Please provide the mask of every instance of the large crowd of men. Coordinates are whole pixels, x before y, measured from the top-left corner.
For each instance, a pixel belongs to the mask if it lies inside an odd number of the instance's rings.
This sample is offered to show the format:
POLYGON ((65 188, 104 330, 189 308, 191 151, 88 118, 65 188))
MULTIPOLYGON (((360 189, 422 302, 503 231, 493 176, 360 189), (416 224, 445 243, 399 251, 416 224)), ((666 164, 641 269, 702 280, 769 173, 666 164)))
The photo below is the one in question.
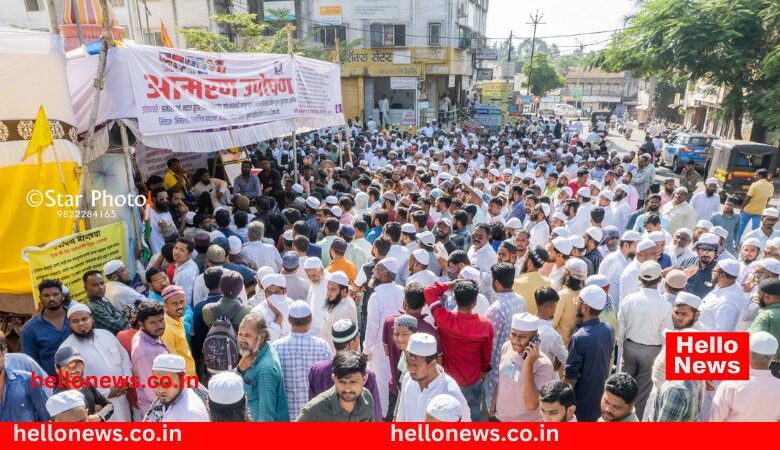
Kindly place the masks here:
POLYGON ((33 421, 723 421, 777 421, 780 417, 780 232, 775 228, 780 212, 769 204, 775 192, 767 170, 759 170, 744 199, 720 193, 718 179, 703 179, 691 164, 678 180, 656 178, 653 136, 637 150, 619 155, 597 128, 584 136, 581 122, 529 119, 495 133, 474 132, 430 122, 415 132, 353 120, 341 131, 325 130, 253 146, 234 180, 218 179, 205 167, 188 174, 178 159, 170 159, 164 176, 151 176, 138 186, 150 198, 145 213, 147 255, 130 267, 116 259, 82 275, 86 299, 70 299, 70 288, 53 279, 38 284, 40 309, 21 330, 21 353, 8 353, 4 335, 0 337, 0 420, 33 421), (665 379, 664 334, 668 331, 750 331, 750 378, 742 381, 674 381, 665 379), (140 385, 93 386, 72 382, 80 377, 137 377, 140 385), (50 374, 66 381, 53 389, 35 384, 36 377, 50 374), (167 376, 172 383, 146 383, 167 376))

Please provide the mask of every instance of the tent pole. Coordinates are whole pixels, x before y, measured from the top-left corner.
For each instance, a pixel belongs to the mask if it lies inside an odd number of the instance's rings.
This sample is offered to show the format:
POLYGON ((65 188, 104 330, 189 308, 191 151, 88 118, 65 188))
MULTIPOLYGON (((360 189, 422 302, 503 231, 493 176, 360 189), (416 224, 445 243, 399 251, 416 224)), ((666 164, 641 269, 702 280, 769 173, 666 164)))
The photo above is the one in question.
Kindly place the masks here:
MULTIPOLYGON (((137 196, 137 192, 135 188, 128 135, 126 126, 124 121, 120 120, 116 122, 119 126, 121 143, 122 145, 128 184, 128 188, 132 196, 137 196)), ((133 256, 137 259, 139 254, 142 243, 138 220, 140 216, 136 217, 138 211, 138 207, 131 207, 132 217, 132 225, 135 242, 136 255, 133 256)))
MULTIPOLYGON (((112 24, 108 8, 108 0, 100 0, 104 30, 102 38, 102 46, 99 56, 98 69, 94 84, 95 91, 88 126, 86 144, 82 160, 82 165, 83 169, 80 190, 81 198, 86 198, 86 181, 89 174, 89 165, 94 148, 94 135, 100 98, 104 85, 104 79, 108 48, 113 46, 113 38, 111 32, 112 24)), ((89 229, 89 219, 87 214, 81 214, 84 219, 86 228, 89 229)), ((77 219, 74 223, 74 232, 78 231, 79 222, 77 219)), ((81 213, 86 212, 86 209, 80 204, 81 213)))

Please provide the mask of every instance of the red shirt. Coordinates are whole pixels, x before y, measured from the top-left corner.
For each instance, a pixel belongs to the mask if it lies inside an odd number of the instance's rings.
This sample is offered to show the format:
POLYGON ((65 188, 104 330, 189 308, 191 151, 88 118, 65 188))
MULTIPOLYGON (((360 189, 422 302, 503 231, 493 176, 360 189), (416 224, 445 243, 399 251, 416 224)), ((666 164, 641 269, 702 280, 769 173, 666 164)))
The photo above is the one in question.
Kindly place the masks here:
POLYGON ((581 185, 578 184, 576 178, 575 180, 570 182, 567 186, 571 189, 573 193, 572 198, 575 198, 578 190, 580 189, 578 188, 584 187, 587 183, 587 179, 586 177, 586 182, 581 185))
POLYGON ((445 372, 451 376, 461 387, 469 386, 479 381, 483 373, 491 371, 491 357, 494 333, 491 323, 477 314, 465 314, 447 311, 439 298, 447 291, 447 286, 436 281, 434 284, 425 288, 424 293, 425 301, 430 309, 439 333, 443 355, 443 365, 445 372))
MULTIPOLYGON (((116 336, 117 339, 126 351, 127 351, 128 355, 131 354, 132 340, 134 336, 139 330, 133 328, 129 328, 119 332, 116 336)), ((138 408, 137 394, 134 389, 127 389, 126 397, 130 405, 134 408, 138 408)))

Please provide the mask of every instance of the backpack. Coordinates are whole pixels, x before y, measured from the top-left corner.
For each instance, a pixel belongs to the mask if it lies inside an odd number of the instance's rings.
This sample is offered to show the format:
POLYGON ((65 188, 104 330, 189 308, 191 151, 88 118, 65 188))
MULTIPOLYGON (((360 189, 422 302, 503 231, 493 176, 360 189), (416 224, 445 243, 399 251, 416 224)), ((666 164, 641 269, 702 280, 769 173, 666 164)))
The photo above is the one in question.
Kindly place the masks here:
POLYGON ((231 371, 235 369, 239 361, 238 345, 235 331, 232 324, 232 319, 242 308, 242 304, 236 303, 226 314, 221 316, 214 321, 207 334, 202 349, 203 353, 204 363, 208 372, 212 374, 225 371, 231 371))

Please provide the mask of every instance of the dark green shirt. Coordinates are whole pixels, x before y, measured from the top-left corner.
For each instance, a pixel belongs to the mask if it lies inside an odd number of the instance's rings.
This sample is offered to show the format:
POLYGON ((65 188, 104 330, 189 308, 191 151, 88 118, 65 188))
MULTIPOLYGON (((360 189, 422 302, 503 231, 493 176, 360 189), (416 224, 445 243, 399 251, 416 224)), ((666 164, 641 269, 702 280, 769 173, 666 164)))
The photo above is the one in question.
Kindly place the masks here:
POLYGON ((373 398, 369 391, 364 388, 361 394, 358 398, 355 406, 351 412, 347 412, 342 409, 340 405, 335 390, 335 386, 319 394, 305 405, 301 410, 296 420, 298 422, 372 422, 374 418, 373 398))

